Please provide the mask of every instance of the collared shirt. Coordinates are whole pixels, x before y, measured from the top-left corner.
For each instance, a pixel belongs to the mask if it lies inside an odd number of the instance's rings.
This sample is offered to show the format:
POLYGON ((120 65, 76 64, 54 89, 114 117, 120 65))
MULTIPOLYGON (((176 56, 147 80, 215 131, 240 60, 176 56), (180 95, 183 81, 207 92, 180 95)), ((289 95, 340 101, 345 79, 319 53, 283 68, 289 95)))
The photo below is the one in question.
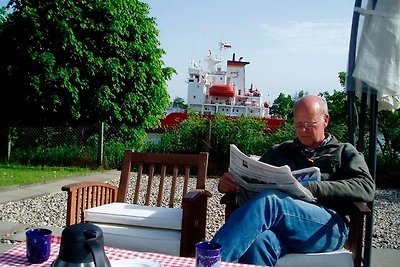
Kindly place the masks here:
POLYGON ((305 147, 297 138, 294 141, 294 143, 300 147, 302 152, 307 156, 307 158, 311 156, 315 150, 316 148, 321 147, 325 145, 331 141, 332 139, 332 135, 329 133, 325 133, 325 137, 323 141, 318 145, 316 147, 310 148, 305 147))

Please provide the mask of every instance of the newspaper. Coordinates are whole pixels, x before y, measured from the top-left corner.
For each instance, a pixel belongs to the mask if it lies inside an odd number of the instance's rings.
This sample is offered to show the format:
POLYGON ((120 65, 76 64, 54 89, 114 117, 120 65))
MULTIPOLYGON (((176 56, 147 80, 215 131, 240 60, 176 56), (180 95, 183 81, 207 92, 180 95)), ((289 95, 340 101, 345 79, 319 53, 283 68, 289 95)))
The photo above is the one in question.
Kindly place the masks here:
POLYGON ((252 156, 250 157, 241 152, 235 145, 231 144, 230 147, 230 161, 229 170, 234 176, 237 182, 240 186, 242 192, 248 196, 253 195, 267 188, 271 188, 284 191, 290 195, 305 201, 314 202, 315 198, 307 188, 303 186, 312 181, 316 181, 320 180, 320 168, 314 167, 298 170, 292 172, 289 166, 278 167, 258 161, 256 157, 252 156))

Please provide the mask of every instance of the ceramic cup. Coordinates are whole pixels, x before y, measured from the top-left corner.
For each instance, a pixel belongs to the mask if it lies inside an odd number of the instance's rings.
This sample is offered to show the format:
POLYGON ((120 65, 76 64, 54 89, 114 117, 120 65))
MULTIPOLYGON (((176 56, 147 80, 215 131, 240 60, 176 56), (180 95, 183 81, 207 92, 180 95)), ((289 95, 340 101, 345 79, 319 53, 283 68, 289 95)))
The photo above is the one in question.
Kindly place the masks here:
POLYGON ((221 265, 221 246, 219 243, 207 241, 203 241, 196 244, 196 267, 220 267, 221 265))
POLYGON ((30 263, 40 263, 45 262, 49 258, 51 251, 51 243, 52 231, 48 229, 42 228, 34 228, 26 231, 26 254, 27 258, 30 263))

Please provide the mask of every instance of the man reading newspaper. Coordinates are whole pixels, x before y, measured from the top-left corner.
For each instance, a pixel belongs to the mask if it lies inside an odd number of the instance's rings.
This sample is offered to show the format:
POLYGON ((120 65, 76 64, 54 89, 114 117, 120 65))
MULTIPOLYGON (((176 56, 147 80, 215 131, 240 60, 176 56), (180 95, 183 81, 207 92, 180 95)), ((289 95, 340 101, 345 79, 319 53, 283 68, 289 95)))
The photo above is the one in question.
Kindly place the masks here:
POLYGON ((233 175, 235 179, 235 183, 240 186, 238 197, 239 203, 242 204, 259 192, 268 189, 276 189, 281 190, 294 197, 307 201, 315 201, 315 199, 311 192, 304 186, 313 181, 320 181, 320 171, 318 167, 310 167, 298 170, 292 172, 289 166, 285 165, 285 166, 278 167, 256 160, 254 156, 250 157, 241 152, 235 145, 231 144, 230 147, 230 160, 229 173, 233 175))
MULTIPOLYGON (((219 242, 222 246, 222 261, 274 266, 280 257, 288 253, 304 253, 332 251, 343 247, 347 239, 348 229, 345 219, 346 209, 352 201, 373 201, 375 185, 362 154, 357 151, 355 147, 347 143, 341 143, 333 136, 325 131, 329 121, 327 102, 319 96, 308 95, 294 102, 294 126, 297 137, 294 141, 285 142, 264 153, 259 160, 278 167, 286 165, 292 170, 297 170, 310 167, 319 167, 321 174, 321 180, 304 184, 316 201, 304 201, 300 198, 291 195, 283 190, 274 189, 264 189, 251 198, 237 209, 217 232, 212 241, 219 242)), ((234 175, 229 172, 221 176, 218 187, 220 192, 239 192, 241 187, 236 183, 234 175)))

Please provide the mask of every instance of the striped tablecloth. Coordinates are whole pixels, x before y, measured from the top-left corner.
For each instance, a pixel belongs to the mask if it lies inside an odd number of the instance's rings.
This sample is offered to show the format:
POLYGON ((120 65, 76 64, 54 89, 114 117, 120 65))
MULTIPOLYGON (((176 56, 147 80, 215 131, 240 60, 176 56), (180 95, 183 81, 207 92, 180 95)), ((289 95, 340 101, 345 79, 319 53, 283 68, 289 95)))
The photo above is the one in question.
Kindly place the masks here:
MULTIPOLYGON (((175 266, 184 267, 186 266, 195 267, 195 259, 193 258, 180 257, 156 253, 146 252, 140 252, 132 251, 110 247, 105 247, 105 252, 109 260, 112 261, 126 259, 145 259, 157 262, 164 267, 177 267, 175 266)), ((39 267, 40 266, 50 266, 53 261, 57 258, 61 237, 53 237, 50 258, 45 262, 41 264, 35 264, 33 265, 29 263, 26 257, 26 245, 24 241, 13 248, 1 254, 0 255, 0 266, 26 266, 30 265, 39 267)), ((254 265, 239 264, 237 263, 227 263, 223 262, 221 266, 249 267, 254 265)))

